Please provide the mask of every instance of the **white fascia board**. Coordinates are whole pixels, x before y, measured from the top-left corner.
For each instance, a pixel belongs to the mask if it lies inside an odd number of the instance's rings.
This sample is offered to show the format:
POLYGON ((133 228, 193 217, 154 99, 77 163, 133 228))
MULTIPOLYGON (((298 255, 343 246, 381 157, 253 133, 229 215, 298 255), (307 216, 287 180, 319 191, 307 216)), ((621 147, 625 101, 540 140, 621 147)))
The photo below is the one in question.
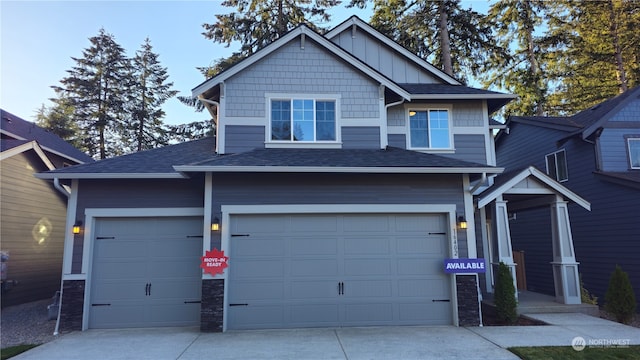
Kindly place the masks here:
POLYGON ((0 153, 0 161, 19 154, 33 149, 45 165, 49 170, 53 170, 56 168, 46 155, 42 149, 36 141, 32 141, 19 146, 18 146, 0 153))
POLYGON ((338 167, 286 166, 175 166, 176 171, 183 172, 255 172, 260 173, 265 172, 288 173, 393 173, 442 174, 458 174, 481 173, 489 173, 496 174, 504 172, 504 168, 490 167, 475 167, 469 168, 463 167, 457 168, 427 167, 338 167))
POLYGON ((453 85, 461 85, 461 83, 434 66, 430 64, 418 56, 408 50, 389 38, 372 28, 371 26, 355 16, 336 27, 324 35, 327 39, 331 39, 349 28, 355 24, 361 29, 365 31, 370 35, 374 37, 378 40, 401 54, 429 72, 435 75, 446 83, 453 85))
POLYGON ((512 189, 514 186, 530 176, 534 177, 558 194, 564 196, 587 210, 591 211, 591 206, 589 202, 584 199, 573 192, 552 179, 545 174, 534 167, 532 166, 524 170, 504 184, 498 187, 478 200, 478 208, 483 208, 498 197, 512 189))
POLYGON ((347 62, 381 84, 408 100, 410 99, 410 94, 405 90, 389 79, 372 69, 367 65, 326 38, 318 34, 306 26, 303 25, 298 28, 293 30, 263 49, 243 60, 238 64, 205 82, 192 90, 192 97, 197 97, 218 84, 230 78, 274 52, 296 38, 301 35, 307 36, 334 54, 347 62))
POLYGON ((475 100, 498 99, 514 99, 518 97, 512 94, 411 94, 411 100, 456 100, 460 99, 465 100, 475 100))
MULTIPOLYGON (((79 164, 82 164, 86 162, 82 161, 81 161, 72 157, 67 154, 63 153, 41 145, 38 142, 38 146, 42 149, 54 154, 75 162, 79 164)), ((17 140, 29 140, 25 138, 12 133, 5 130, 0 130, 0 133, 3 134, 7 135, 17 140)), ((36 139, 32 141, 37 143, 36 139)))
POLYGON ((39 173, 34 175, 41 179, 52 179, 56 178, 61 179, 179 179, 188 178, 188 176, 178 173, 39 173))

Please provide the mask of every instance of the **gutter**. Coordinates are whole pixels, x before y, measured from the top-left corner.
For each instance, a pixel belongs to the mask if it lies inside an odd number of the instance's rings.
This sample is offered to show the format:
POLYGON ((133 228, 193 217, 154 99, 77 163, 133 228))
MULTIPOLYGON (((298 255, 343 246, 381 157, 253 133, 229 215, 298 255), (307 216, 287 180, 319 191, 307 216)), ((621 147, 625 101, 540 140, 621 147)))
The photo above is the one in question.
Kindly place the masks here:
POLYGON ((487 181, 487 173, 483 171, 481 180, 475 185, 471 188, 470 193, 473 195, 474 192, 487 181))
POLYGON ((54 186, 57 190, 63 194, 68 198, 70 197, 70 191, 66 189, 63 185, 60 184, 59 179, 58 177, 55 177, 53 182, 54 186))

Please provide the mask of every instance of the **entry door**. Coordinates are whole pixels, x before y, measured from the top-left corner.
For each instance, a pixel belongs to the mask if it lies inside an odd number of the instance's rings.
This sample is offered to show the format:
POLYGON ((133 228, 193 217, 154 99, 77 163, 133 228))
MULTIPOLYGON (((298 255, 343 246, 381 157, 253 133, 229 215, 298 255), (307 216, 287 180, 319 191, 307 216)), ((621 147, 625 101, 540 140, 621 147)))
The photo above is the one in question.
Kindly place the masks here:
POLYGON ((200 317, 201 279, 200 257, 202 250, 202 238, 203 224, 201 218, 106 218, 97 220, 94 241, 89 328, 112 328, 198 325, 200 317))
POLYGON ((442 264, 447 252, 447 227, 444 215, 414 214, 317 214, 313 215, 253 215, 233 216, 231 223, 231 247, 229 265, 227 328, 232 329, 385 325, 452 324, 452 306, 450 277, 443 273, 442 264))

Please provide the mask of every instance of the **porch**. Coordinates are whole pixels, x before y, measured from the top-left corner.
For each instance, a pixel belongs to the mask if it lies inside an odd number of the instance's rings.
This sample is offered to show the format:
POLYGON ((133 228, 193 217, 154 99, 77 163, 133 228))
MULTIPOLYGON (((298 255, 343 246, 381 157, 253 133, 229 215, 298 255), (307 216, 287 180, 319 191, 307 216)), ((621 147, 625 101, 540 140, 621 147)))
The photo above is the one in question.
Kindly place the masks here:
MULTIPOLYGON (((565 304, 557 302, 554 296, 528 291, 518 291, 518 299, 517 312, 519 315, 524 314, 560 313, 581 313, 597 317, 599 317, 599 309, 597 305, 587 304, 565 304)), ((493 301, 493 293, 483 294, 482 306, 483 311, 488 308, 490 311, 495 309, 495 305, 493 301)))

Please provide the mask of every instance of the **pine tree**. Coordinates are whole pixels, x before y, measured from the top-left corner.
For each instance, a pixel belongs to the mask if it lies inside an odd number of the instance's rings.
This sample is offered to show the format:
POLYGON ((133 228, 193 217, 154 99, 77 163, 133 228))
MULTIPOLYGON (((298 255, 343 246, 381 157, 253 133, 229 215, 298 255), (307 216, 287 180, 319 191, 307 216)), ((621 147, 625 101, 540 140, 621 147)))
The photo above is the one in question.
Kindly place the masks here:
POLYGON ((177 91, 171 89, 173 82, 167 82, 169 76, 166 68, 161 65, 158 54, 154 53, 150 40, 147 37, 131 61, 132 71, 132 82, 127 93, 129 99, 127 109, 130 114, 131 121, 127 123, 126 133, 129 141, 134 143, 135 151, 139 151, 167 144, 167 134, 162 120, 165 114, 161 106, 168 100, 176 95, 177 91))
POLYGON ((126 117, 126 112, 124 108, 126 85, 130 82, 128 70, 129 60, 125 55, 125 51, 115 40, 114 36, 101 29, 97 36, 89 38, 91 46, 83 51, 83 57, 79 58, 71 57, 77 64, 67 71, 68 76, 61 80, 61 86, 53 86, 59 98, 65 98, 74 109, 72 119, 77 125, 82 137, 82 149, 86 150, 89 155, 103 159, 109 156, 121 154, 119 129, 123 128, 126 117))
POLYGON ((548 78, 544 72, 545 53, 541 47, 541 39, 535 36, 535 32, 542 24, 547 5, 545 0, 501 0, 492 4, 489 10, 487 20, 493 27, 502 48, 511 49, 511 53, 505 56, 496 56, 485 64, 485 74, 482 78, 484 86, 496 86, 518 95, 518 99, 508 104, 502 112, 506 115, 543 115, 545 111, 547 86, 548 78))
POLYGON ((36 124, 41 127, 58 136, 80 150, 83 150, 82 146, 82 142, 79 135, 79 130, 76 123, 73 120, 74 109, 69 100, 64 98, 59 98, 55 99, 51 99, 54 104, 48 108, 43 104, 40 109, 36 112, 36 124))
MULTIPOLYGON (((418 0, 409 2, 404 0, 373 0, 374 12, 370 22, 373 27, 424 59, 441 68, 446 73, 465 82, 469 77, 478 75, 481 69, 481 65, 489 58, 505 53, 504 49, 497 45, 492 35, 491 27, 484 20, 482 15, 470 9, 463 9, 459 0, 418 0)), ((365 0, 351 0, 350 6, 365 7, 369 1, 365 0)))

